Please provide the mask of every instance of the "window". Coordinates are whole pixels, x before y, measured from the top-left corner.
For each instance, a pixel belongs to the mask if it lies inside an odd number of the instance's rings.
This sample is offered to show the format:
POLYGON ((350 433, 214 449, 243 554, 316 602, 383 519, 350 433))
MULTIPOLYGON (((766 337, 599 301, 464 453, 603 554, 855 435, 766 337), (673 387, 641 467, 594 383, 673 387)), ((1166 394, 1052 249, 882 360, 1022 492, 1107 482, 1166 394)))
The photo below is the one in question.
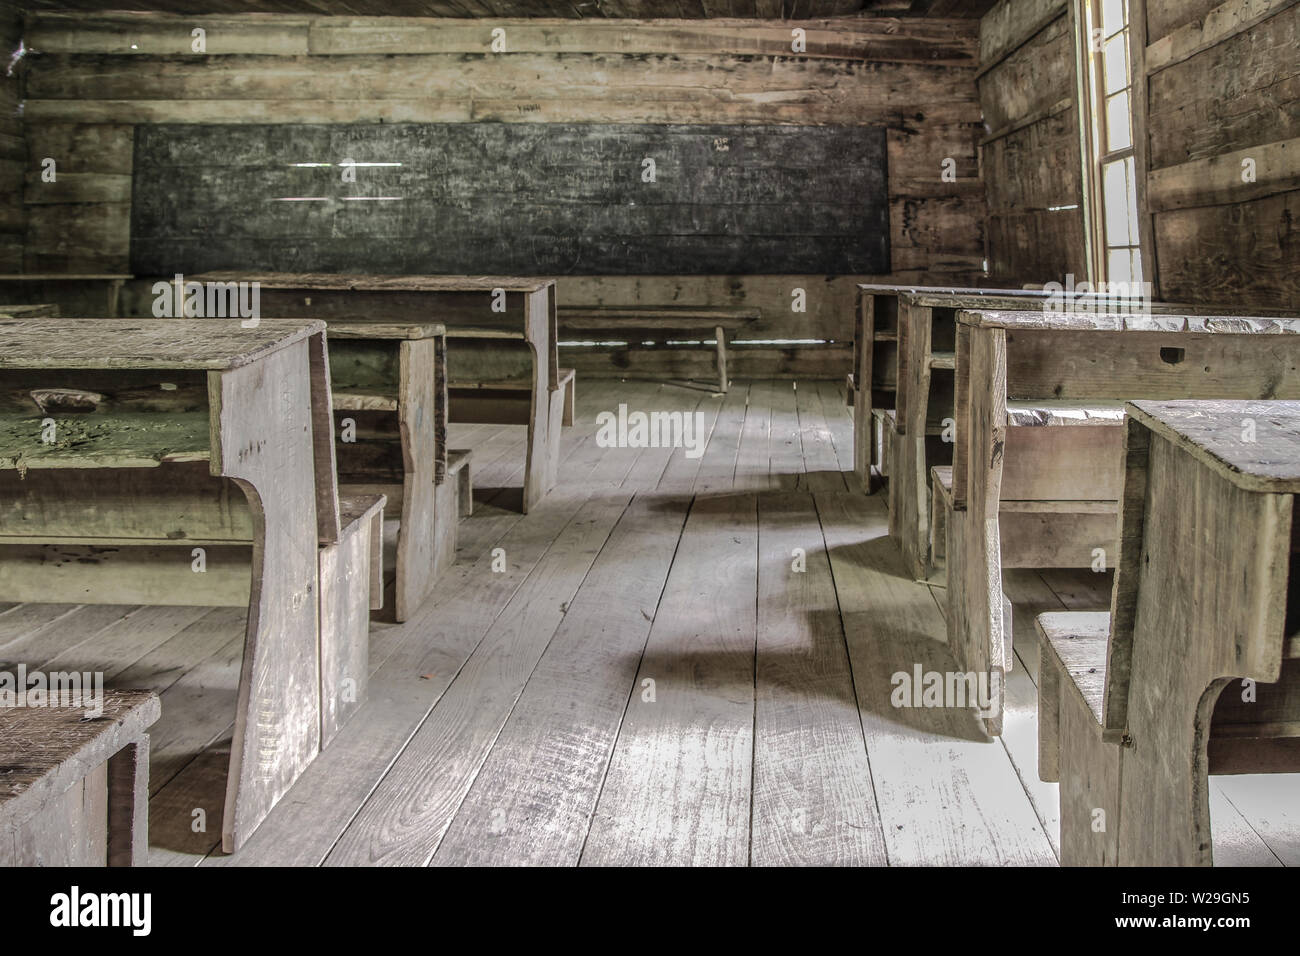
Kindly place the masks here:
POLYGON ((1133 77, 1129 39, 1129 0, 1083 0, 1088 56, 1085 78, 1090 97, 1090 121, 1087 125, 1090 144, 1093 208, 1096 214, 1092 217, 1100 278, 1109 283, 1142 283, 1143 267, 1139 235, 1133 121, 1133 77))

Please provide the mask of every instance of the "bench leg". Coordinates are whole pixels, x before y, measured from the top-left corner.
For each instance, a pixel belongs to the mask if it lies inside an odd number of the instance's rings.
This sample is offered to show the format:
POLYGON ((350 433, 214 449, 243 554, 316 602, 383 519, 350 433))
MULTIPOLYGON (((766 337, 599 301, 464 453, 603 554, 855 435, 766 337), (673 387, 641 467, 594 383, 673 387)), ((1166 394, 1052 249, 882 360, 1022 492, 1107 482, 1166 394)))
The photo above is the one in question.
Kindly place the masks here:
POLYGON ((394 616, 398 623, 408 620, 423 603, 432 589, 436 571, 438 524, 443 518, 436 510, 436 457, 439 451, 433 426, 437 413, 436 383, 433 371, 437 362, 435 340, 401 342, 400 359, 400 379, 402 391, 399 402, 399 425, 404 467, 403 494, 395 564, 396 578, 394 616))
POLYGON ((1058 782, 1060 778, 1060 730, 1061 686, 1062 676, 1055 664, 1052 655, 1043 645, 1044 639, 1039 635, 1039 665, 1037 690, 1038 738, 1038 778, 1045 782, 1058 782))
POLYGON ((719 391, 724 393, 728 391, 729 384, 728 375, 725 330, 718 326, 715 330, 718 372, 719 376, 719 391))
POLYGON ((107 865, 115 867, 143 866, 147 863, 148 849, 148 813, 149 735, 142 735, 139 741, 122 749, 108 760, 108 808, 107 865))
POLYGON ((906 570, 917 580, 926 580, 929 571, 928 552, 930 513, 930 492, 927 479, 927 461, 924 432, 917 434, 914 430, 890 436, 886 429, 886 440, 894 440, 894 450, 889 467, 890 535, 898 543, 906 570))
POLYGON ((456 477, 458 512, 460 517, 470 517, 473 512, 473 490, 470 464, 466 463, 459 470, 456 477))
POLYGON ((252 584, 222 832, 224 852, 235 853, 316 756, 320 747, 319 631, 318 626, 318 541, 315 464, 310 418, 312 394, 308 378, 307 342, 269 354, 261 363, 220 373, 220 440, 222 475, 239 480, 258 519, 253 549, 252 584))
POLYGON ((1059 756, 1061 866, 1117 866, 1121 824, 1120 795, 1120 767, 1124 752, 1121 746, 1103 741, 1100 726, 1086 704, 1072 688, 1062 686, 1060 695, 1059 756))

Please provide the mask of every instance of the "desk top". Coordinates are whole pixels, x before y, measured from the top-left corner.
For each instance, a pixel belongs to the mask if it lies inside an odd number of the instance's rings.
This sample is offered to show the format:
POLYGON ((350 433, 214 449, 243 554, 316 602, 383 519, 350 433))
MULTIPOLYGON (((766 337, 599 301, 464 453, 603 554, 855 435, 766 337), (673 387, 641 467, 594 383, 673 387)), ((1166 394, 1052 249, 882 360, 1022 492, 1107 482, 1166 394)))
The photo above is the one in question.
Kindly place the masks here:
POLYGON ((120 368, 193 369, 226 370, 252 364, 267 355, 325 329, 325 323, 317 320, 262 320, 256 328, 242 328, 238 320, 118 319, 0 319, 0 368, 111 369, 120 368))
POLYGON ((1139 401, 1128 404, 1129 414, 1155 432, 1187 451, 1211 469, 1244 490, 1265 493, 1300 493, 1300 401, 1177 400, 1173 401, 1139 401))
POLYGON ((328 291, 421 292, 440 293, 489 293, 499 288, 509 292, 536 292, 554 286, 556 280, 541 278, 473 276, 347 275, 315 273, 262 273, 231 271, 216 271, 185 277, 188 282, 229 282, 236 281, 257 282, 263 289, 294 289, 328 291))
POLYGON ((1300 334, 1300 319, 1257 316, 1157 314, 1127 314, 1074 312, 1010 311, 979 309, 964 309, 958 313, 958 322, 978 328, 1000 328, 1018 331, 1178 332, 1232 334, 1252 333, 1265 334, 1300 334))

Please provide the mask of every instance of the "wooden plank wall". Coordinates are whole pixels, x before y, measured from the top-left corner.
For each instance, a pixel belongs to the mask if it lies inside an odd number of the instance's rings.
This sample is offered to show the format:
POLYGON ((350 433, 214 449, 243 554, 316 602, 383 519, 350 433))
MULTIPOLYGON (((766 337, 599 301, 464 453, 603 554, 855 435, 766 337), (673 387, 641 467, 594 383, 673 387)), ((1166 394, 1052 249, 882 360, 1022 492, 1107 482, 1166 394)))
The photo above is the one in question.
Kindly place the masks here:
POLYGON ((1061 281, 1071 272, 1081 281, 1087 276, 1081 156, 1076 88, 1076 63, 1072 17, 1067 0, 1002 0, 981 20, 978 88, 985 130, 980 149, 989 212, 988 251, 990 282, 995 285, 1061 281))
POLYGON ((17 10, 6 8, 0 15, 0 180, 5 186, 0 192, 0 273, 22 272, 23 247, 25 223, 21 184, 23 179, 26 156, 20 111, 20 76, 17 68, 10 74, 10 61, 20 44, 22 22, 17 10))
POLYGON ((1171 301, 1231 301, 1244 306, 1300 309, 1300 55, 1300 4, 1293 0, 1146 0, 1147 143, 1149 162, 1147 201, 1157 262, 1159 295, 1171 301), (1246 159, 1255 162, 1254 183, 1244 177, 1246 159))
MULTIPOLYGON (((59 155, 73 175, 59 177, 59 191, 40 189, 28 178, 26 268, 113 272, 127 269, 132 134, 136 123, 373 123, 384 122, 673 123, 880 125, 888 128, 891 275, 900 281, 973 282, 983 269, 985 205, 978 167, 979 109, 974 85, 977 20, 848 18, 818 21, 443 20, 255 15, 207 17, 113 14, 32 14, 27 20, 27 43, 35 52, 27 72, 25 109, 32 155, 59 155), (488 53, 492 28, 504 28, 508 53, 488 53), (206 30, 206 55, 190 52, 192 28, 206 30), (806 52, 790 55, 794 27, 808 31, 806 52), (954 181, 944 181, 945 159, 953 159, 954 181)), ((750 337, 852 341, 853 284, 871 277, 753 276, 566 277, 561 288, 562 304, 708 304, 761 307, 765 315, 750 337), (805 289, 807 311, 792 311, 792 292, 805 289)), ((826 360, 842 375, 849 355, 841 343, 826 360)), ((783 355, 770 353, 763 374, 781 374, 783 355)))

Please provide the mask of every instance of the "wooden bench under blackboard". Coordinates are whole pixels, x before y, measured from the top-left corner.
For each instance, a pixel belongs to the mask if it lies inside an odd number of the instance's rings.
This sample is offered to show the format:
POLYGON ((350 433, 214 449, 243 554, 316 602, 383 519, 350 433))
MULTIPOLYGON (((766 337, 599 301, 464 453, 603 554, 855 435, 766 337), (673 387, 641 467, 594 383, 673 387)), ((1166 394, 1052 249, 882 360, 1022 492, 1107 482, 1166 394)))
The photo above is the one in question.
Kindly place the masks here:
MULTIPOLYGON (((114 317, 118 315, 120 293, 124 283, 134 277, 128 274, 90 274, 22 273, 0 275, 0 314, 9 314, 7 306, 16 304, 53 303, 59 306, 59 314, 66 316, 103 316, 114 317)), ((14 314, 14 317, 31 317, 27 315, 14 314)))
POLYGON ((604 333, 662 341, 673 333, 683 333, 688 335, 713 334, 715 342, 719 392, 727 392, 729 385, 727 362, 727 335, 759 319, 762 313, 756 308, 665 306, 619 307, 594 306, 567 306, 559 309, 559 324, 562 332, 585 333, 604 333))
POLYGON ((0 305, 0 317, 15 318, 38 318, 59 317, 60 311, 58 305, 51 303, 41 304, 22 304, 0 305))

